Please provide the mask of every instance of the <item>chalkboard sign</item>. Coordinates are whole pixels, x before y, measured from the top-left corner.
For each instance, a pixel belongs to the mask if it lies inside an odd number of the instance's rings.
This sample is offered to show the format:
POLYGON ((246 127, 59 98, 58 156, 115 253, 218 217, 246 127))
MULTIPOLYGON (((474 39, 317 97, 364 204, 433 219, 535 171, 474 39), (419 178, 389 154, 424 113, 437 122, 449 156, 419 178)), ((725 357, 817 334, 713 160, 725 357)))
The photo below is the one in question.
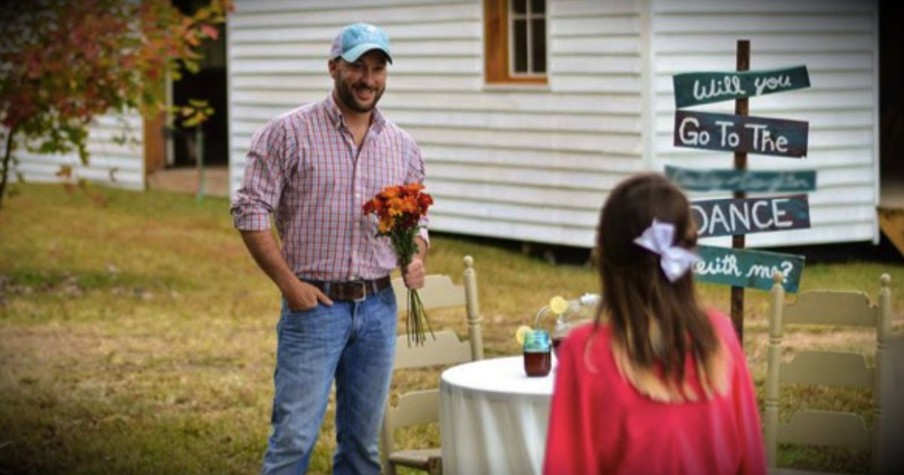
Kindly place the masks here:
POLYGON ((761 232, 780 231, 809 228, 810 224, 808 198, 806 194, 781 197, 734 199, 700 200, 691 202, 691 214, 696 224, 699 237, 706 237, 730 235, 738 235, 761 232))
POLYGON ((755 171, 731 169, 709 170, 697 170, 675 167, 667 164, 665 171, 666 176, 686 190, 706 192, 713 191, 775 192, 801 192, 814 191, 816 187, 816 170, 788 171, 755 171))
POLYGON ((673 76, 676 108, 729 100, 739 99, 792 90, 806 88, 810 86, 809 78, 806 66, 798 66, 789 68, 770 70, 730 72, 699 72, 678 74, 673 76))
POLYGON ((674 145, 680 147, 739 152, 800 158, 807 154, 808 130, 808 122, 747 116, 678 110, 675 114, 674 135, 674 145))
POLYGON ((732 286, 770 290, 773 284, 772 277, 776 270, 781 271, 784 276, 783 286, 786 292, 797 293, 805 260, 804 256, 740 249, 734 249, 700 245, 697 249, 697 254, 702 259, 695 264, 693 270, 695 279, 699 281, 732 286))

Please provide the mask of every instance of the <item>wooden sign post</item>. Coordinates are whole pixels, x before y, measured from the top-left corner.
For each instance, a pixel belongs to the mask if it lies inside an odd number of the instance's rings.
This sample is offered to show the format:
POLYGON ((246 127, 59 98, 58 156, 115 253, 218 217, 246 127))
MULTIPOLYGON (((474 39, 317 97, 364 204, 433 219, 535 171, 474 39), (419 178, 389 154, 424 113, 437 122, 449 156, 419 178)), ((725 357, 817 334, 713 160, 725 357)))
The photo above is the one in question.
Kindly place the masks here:
MULTIPOLYGON (((739 340, 743 343, 744 286, 731 286, 731 319, 739 340)), ((750 60, 750 40, 738 40, 737 45, 736 70, 740 72, 749 70, 750 60)), ((747 151, 736 151, 734 155, 734 169, 742 171, 747 169, 747 151)), ((749 112, 748 100, 745 96, 735 100, 735 114, 739 116, 747 116, 749 112)), ((732 249, 741 249, 745 248, 745 234, 737 234, 732 236, 732 249)), ((746 192, 742 190, 733 191, 733 198, 742 199, 746 198, 746 192)))
POLYGON ((683 73, 673 76, 676 105, 673 142, 677 147, 733 152, 733 168, 729 170, 696 171, 666 166, 666 174, 681 186, 693 191, 732 191, 732 199, 701 200, 692 202, 691 209, 700 237, 732 235, 732 249, 698 246, 701 261, 693 268, 699 280, 731 286, 731 319, 739 340, 743 340, 744 288, 771 289, 771 275, 778 269, 787 276, 783 284, 787 292, 796 292, 805 257, 745 250, 745 237, 748 233, 810 228, 809 203, 806 194, 774 197, 748 198, 747 192, 789 191, 798 193, 815 190, 816 171, 780 172, 752 172, 747 170, 747 153, 797 158, 807 156, 809 126, 807 122, 749 116, 748 98, 809 87, 809 77, 805 66, 750 72, 750 40, 737 40, 736 71, 683 73), (734 115, 684 110, 684 107, 734 99, 734 115))

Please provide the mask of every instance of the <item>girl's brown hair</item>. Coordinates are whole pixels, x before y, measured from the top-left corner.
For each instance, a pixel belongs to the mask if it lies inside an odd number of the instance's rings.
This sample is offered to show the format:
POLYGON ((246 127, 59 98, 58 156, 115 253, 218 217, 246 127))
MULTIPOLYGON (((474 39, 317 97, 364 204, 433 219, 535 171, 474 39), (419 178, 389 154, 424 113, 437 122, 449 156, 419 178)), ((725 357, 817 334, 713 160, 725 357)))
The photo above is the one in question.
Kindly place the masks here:
POLYGON ((671 402, 697 399, 697 394, 686 381, 685 366, 688 357, 692 356, 697 363, 699 383, 708 398, 714 390, 723 394, 727 386, 724 352, 709 317, 698 301, 691 271, 671 283, 661 269, 659 255, 633 243, 655 219, 675 226, 674 244, 692 250, 696 244, 696 231, 690 213, 690 204, 679 188, 662 175, 653 172, 633 176, 621 182, 610 194, 601 213, 596 246, 603 297, 595 324, 606 318, 611 328, 613 354, 621 372, 639 391, 656 400, 671 402))

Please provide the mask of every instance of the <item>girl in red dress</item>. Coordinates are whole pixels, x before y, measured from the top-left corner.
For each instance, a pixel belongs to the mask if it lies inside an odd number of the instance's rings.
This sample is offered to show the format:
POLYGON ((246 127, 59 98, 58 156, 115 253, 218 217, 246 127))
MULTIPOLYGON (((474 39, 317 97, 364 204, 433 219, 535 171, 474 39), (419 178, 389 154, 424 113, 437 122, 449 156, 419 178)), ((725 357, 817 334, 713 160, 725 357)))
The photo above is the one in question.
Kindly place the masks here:
POLYGON ((597 248, 603 297, 594 323, 573 329, 559 348, 543 472, 548 475, 587 474, 764 474, 766 470, 760 422, 751 378, 744 354, 729 319, 722 313, 704 310, 696 298, 691 269, 697 258, 692 252, 697 240, 687 197, 661 174, 647 173, 625 179, 611 193, 603 209, 598 230, 597 248))

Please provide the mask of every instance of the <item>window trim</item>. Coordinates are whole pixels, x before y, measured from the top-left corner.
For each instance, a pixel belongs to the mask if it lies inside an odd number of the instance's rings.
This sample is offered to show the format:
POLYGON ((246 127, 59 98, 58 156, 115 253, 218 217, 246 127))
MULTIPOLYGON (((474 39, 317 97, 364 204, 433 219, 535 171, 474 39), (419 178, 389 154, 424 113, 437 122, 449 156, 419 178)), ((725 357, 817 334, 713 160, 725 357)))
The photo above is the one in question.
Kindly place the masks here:
MULTIPOLYGON (((544 85, 548 84, 548 73, 513 73, 511 57, 513 53, 513 49, 511 45, 511 33, 509 28, 510 18, 509 0, 484 0, 484 56, 485 80, 487 84, 523 84, 544 85)), ((533 61, 528 51, 528 65, 533 61)), ((548 4, 547 11, 544 16, 548 19, 548 4)), ((547 57, 549 50, 547 41, 547 57)))

